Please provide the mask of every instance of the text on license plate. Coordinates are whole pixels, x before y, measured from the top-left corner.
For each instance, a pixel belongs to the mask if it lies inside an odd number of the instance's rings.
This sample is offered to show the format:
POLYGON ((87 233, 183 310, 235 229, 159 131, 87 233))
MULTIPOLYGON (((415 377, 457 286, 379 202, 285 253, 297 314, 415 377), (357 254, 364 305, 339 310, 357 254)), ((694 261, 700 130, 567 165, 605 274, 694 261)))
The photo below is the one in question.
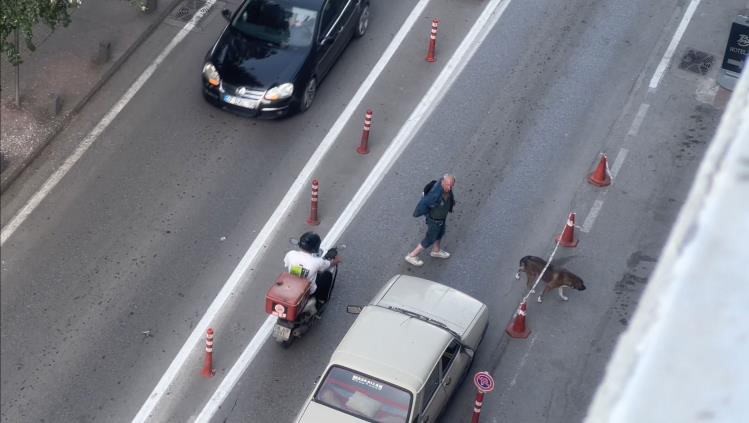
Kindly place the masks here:
POLYGON ((253 109, 257 108, 258 100, 254 100, 237 97, 229 95, 224 95, 224 102, 241 107, 247 108, 249 109, 253 109))
POLYGON ((280 325, 275 325, 273 329, 273 333, 274 337, 279 337, 285 340, 289 338, 291 333, 291 329, 280 325))

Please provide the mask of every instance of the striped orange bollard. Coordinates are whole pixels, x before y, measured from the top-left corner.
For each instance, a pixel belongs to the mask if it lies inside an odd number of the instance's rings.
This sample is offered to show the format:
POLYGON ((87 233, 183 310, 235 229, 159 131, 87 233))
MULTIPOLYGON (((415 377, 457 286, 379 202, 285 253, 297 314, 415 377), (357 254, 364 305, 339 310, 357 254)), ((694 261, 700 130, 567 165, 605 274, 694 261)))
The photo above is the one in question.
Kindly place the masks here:
POLYGON ((360 146, 357 148, 357 152, 363 155, 368 153, 368 140, 372 122, 373 112, 371 109, 368 109, 366 113, 364 122, 363 129, 360 146))
POLYGON ((426 61, 431 62, 435 62, 436 39, 437 31, 439 24, 439 18, 434 18, 432 22, 432 26, 430 34, 429 44, 427 58, 426 56, 426 61))
POLYGON ((308 224, 314 226, 319 225, 320 222, 318 216, 318 204, 319 182, 317 179, 312 179, 312 191, 310 215, 307 221, 308 224))
POLYGON ((208 328, 206 338, 206 351, 203 370, 202 371, 202 377, 209 378, 215 375, 215 370, 213 367, 212 359, 213 347, 213 341, 214 333, 212 328, 208 328))

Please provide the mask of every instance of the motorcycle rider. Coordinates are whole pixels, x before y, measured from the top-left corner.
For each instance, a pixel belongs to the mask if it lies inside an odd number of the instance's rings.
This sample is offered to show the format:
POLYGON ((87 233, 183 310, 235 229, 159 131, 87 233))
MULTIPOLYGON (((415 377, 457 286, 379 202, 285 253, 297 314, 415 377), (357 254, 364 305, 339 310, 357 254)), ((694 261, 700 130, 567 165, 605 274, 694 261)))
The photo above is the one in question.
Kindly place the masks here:
POLYGON ((310 281, 310 294, 315 296, 316 300, 321 304, 325 302, 329 299, 333 276, 329 269, 337 265, 342 260, 337 256, 330 260, 323 258, 320 248, 321 242, 320 236, 313 232, 306 232, 300 236, 298 245, 301 250, 292 250, 287 253, 284 258, 284 265, 286 269, 291 275, 305 278, 310 281))

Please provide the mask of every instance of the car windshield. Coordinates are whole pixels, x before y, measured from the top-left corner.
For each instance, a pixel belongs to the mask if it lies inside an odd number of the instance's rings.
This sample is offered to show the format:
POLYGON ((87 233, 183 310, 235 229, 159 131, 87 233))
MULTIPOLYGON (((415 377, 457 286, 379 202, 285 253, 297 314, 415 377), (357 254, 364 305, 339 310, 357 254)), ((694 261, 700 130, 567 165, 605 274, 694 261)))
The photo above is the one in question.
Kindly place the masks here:
POLYGON ((317 15, 316 11, 289 5, 287 1, 279 0, 250 0, 242 10, 237 14, 232 22, 231 26, 249 37, 261 40, 282 47, 303 47, 308 46, 312 43, 317 15))
POLYGON ((314 401, 353 415, 371 422, 386 423, 404 423, 408 422, 411 399, 411 394, 406 390, 357 372, 337 366, 332 366, 321 384, 314 397, 314 401))

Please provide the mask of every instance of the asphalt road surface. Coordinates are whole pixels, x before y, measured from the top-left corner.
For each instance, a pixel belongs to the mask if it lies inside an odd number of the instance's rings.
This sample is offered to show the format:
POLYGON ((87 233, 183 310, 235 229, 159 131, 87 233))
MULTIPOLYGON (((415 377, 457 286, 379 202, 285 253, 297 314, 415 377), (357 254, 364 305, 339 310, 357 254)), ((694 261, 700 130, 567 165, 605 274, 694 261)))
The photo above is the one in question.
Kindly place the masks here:
MULTIPOLYGON (((404 125, 415 119, 423 122, 339 239, 348 245, 331 306, 317 326, 288 350, 266 341, 212 420, 238 422, 292 421, 354 317, 345 313, 346 304, 365 304, 391 275, 407 272, 459 288, 489 304, 490 326, 470 373, 485 369, 494 375, 498 387, 485 398, 481 421, 581 421, 616 341, 631 315, 717 124, 726 100, 714 83, 731 19, 743 5, 741 1, 701 0, 660 80, 652 81, 691 1, 599 0, 500 2, 501 16, 495 25, 482 29, 483 40, 450 85, 432 86, 490 1, 430 1, 312 175, 321 181, 319 233, 326 234, 404 125), (555 258, 586 280, 586 292, 568 292, 568 303, 550 294, 541 305, 530 298, 528 321, 533 333, 527 340, 509 339, 503 331, 525 291, 524 282, 513 279, 519 258, 527 254, 548 257, 570 210, 577 212, 579 247, 559 250, 555 258), (410 216, 424 183, 447 172, 456 174, 456 212, 449 217, 444 248, 454 254, 447 262, 425 257, 425 267, 414 269, 402 259, 422 237, 423 222, 410 216), (584 182, 605 150, 616 181, 605 191, 584 182), (714 65, 705 75, 678 67, 688 48, 714 55, 714 65), (424 62, 429 24, 434 16, 441 18, 436 64, 424 62), (375 110, 369 155, 356 154, 365 109, 375 110), (439 92, 425 115, 410 115, 429 92, 439 92)), ((203 57, 225 23, 218 11, 237 2, 219 3, 172 52, 81 159, 2 246, 1 418, 8 422, 127 422, 134 418, 280 201, 418 2, 414 1, 373 1, 369 34, 353 42, 321 87, 313 109, 302 115, 271 122, 244 119, 216 109, 201 100, 199 80, 203 57)), ((229 300, 210 322, 216 333, 216 378, 200 379, 202 345, 196 345, 168 391, 154 409, 151 421, 186 422, 197 416, 266 318, 263 296, 280 269, 287 238, 307 230, 308 188, 306 184, 295 206, 280 218, 279 226, 229 300)), ((98 122, 180 29, 166 21, 3 197, 2 221, 5 225, 98 122)), ((474 387, 466 379, 441 421, 466 421, 472 409, 474 387)))

